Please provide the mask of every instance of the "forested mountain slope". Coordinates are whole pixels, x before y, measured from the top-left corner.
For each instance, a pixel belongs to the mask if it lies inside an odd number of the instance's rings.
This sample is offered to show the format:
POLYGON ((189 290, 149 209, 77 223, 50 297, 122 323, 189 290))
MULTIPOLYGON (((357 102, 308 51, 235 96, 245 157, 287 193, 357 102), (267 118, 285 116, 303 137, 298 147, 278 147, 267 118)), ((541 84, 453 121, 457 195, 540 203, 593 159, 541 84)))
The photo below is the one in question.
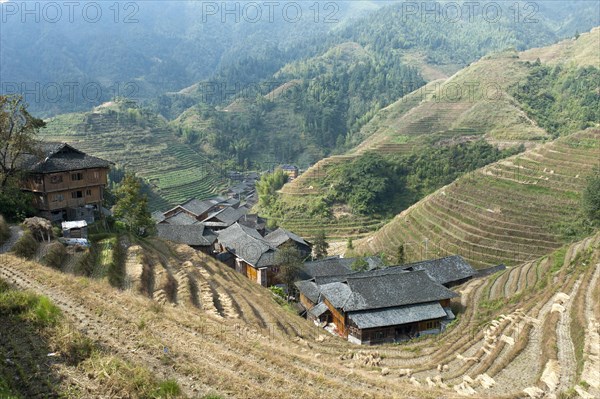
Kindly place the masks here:
MULTIPOLYGON (((600 40, 600 30, 595 28, 592 32, 581 34, 577 40, 570 39, 544 49, 534 51, 553 53, 554 57, 566 59, 565 51, 574 56, 567 65, 545 65, 526 52, 527 60, 521 60, 521 53, 508 52, 486 57, 443 81, 432 82, 378 112, 355 136, 355 141, 360 144, 345 155, 325 158, 310 168, 296 180, 283 187, 280 202, 283 209, 294 207, 300 198, 304 204, 327 194, 323 184, 336 169, 371 152, 390 157, 407 156, 432 149, 480 139, 503 148, 523 144, 530 147, 558 136, 600 124, 600 99, 597 94, 600 69, 588 65, 595 52, 599 59, 597 44, 600 40), (577 60, 582 60, 582 66, 577 66, 577 60)), ((324 225, 332 237, 358 237, 378 225, 366 223, 357 215, 348 215, 342 224, 348 225, 353 218, 356 222, 346 235, 340 235, 328 222, 324 225)), ((301 229, 303 224, 307 227, 316 225, 311 217, 303 222, 289 219, 280 222, 301 229)), ((323 204, 335 212, 336 204, 323 204)), ((334 218, 330 223, 337 224, 334 218)))
MULTIPOLYGON (((417 4, 417 10, 411 9, 416 3, 387 5, 363 18, 350 21, 324 35, 316 56, 302 58, 291 62, 273 74, 260 77, 255 72, 259 65, 250 58, 246 64, 224 69, 223 73, 178 93, 160 97, 156 111, 170 117, 182 111, 175 124, 198 134, 200 145, 242 165, 256 163, 297 163, 303 168, 326 155, 342 153, 361 142, 366 137, 358 132, 379 111, 424 84, 428 79, 448 76, 487 54, 512 48, 518 51, 555 42, 566 34, 558 17, 589 16, 595 6, 583 2, 571 7, 560 4, 546 4, 521 17, 536 15, 535 24, 520 19, 526 5, 519 3, 512 5, 502 3, 501 17, 491 23, 486 15, 478 13, 469 17, 464 9, 457 18, 449 18, 446 2, 417 4), (276 87, 286 87, 286 95, 263 99, 257 104, 256 96, 264 96, 276 87), (287 130, 291 132, 293 147, 284 144, 287 130), (191 102, 195 104, 184 111, 182 107, 191 102), (222 144, 216 140, 215 136, 222 137, 222 144)), ((579 18, 581 31, 586 31, 600 22, 579 18)), ((503 76, 491 76, 487 80, 504 79, 508 73, 503 76)), ((472 118, 479 119, 478 110, 473 110, 472 118)), ((498 113, 508 112, 502 103, 498 113)))

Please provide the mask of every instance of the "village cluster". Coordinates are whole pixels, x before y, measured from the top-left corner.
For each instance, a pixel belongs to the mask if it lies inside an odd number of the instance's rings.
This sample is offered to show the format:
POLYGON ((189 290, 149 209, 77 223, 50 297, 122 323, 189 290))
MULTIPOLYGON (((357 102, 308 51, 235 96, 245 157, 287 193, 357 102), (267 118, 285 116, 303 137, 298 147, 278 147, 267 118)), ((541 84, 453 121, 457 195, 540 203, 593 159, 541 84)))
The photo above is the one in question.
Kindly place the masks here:
MULTIPOLYGON (((224 195, 204 200, 192 199, 166 211, 152 213, 160 238, 189 246, 217 259, 258 284, 268 287, 279 284, 279 269, 276 254, 283 246, 294 246, 305 261, 295 285, 297 293, 287 293, 297 299, 298 313, 316 324, 357 344, 370 344, 403 341, 423 335, 440 333, 455 317, 450 304, 458 295, 449 288, 477 276, 477 272, 459 256, 454 256, 395 266, 385 266, 379 257, 367 257, 365 270, 358 271, 351 268, 356 259, 336 257, 312 260, 312 243, 284 228, 269 229, 265 219, 250 211, 258 200, 255 185, 260 176, 256 173, 234 173, 229 177, 237 182, 224 195)), ((66 144, 45 144, 42 149, 44 153, 43 161, 33 155, 26 158, 24 164, 30 174, 24 188, 34 194, 37 208, 41 216, 54 222, 63 222, 63 234, 66 239, 75 240, 85 238, 87 223, 94 221, 94 217, 103 211, 104 191, 110 166, 109 162, 86 154, 66 144)), ((298 177, 298 168, 284 164, 283 169, 292 179, 298 177)))

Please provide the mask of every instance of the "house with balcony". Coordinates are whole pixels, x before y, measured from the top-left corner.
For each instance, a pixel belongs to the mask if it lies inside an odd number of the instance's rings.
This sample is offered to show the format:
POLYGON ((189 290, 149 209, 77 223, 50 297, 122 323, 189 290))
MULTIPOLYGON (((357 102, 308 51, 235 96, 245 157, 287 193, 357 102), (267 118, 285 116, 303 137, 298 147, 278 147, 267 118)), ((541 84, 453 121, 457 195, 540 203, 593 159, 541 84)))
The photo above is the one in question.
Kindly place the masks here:
POLYGON ((21 168, 27 173, 21 184, 22 190, 34 194, 34 205, 41 216, 55 222, 66 220, 84 220, 89 223, 94 222, 95 215, 101 211, 111 162, 87 154, 65 143, 43 143, 40 147, 40 154, 26 154, 21 161, 21 168))

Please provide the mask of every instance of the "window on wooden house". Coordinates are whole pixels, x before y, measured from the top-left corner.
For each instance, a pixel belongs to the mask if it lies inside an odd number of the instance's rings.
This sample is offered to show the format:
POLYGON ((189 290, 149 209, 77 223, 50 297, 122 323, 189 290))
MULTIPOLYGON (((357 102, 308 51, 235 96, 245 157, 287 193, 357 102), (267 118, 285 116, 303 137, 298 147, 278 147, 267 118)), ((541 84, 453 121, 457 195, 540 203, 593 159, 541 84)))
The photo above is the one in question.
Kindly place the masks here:
POLYGON ((83 198, 83 191, 75 191, 71 192, 72 199, 83 198))
POLYGON ((71 173, 71 180, 74 181, 78 181, 83 180, 83 173, 81 172, 71 173))
POLYGON ((42 176, 40 175, 35 175, 33 179, 36 185, 37 184, 42 184, 43 180, 42 176))
POLYGON ((94 181, 96 181, 100 179, 100 175, 99 171, 93 171, 91 174, 91 179, 94 181))
POLYGON ((63 182, 63 176, 61 175, 54 175, 50 177, 50 183, 53 184, 59 184, 63 182))
POLYGON ((60 202, 64 201, 64 195, 62 194, 54 194, 52 198, 52 202, 60 202))
POLYGON ((91 189, 87 189, 86 192, 86 196, 92 196, 92 191, 91 189))

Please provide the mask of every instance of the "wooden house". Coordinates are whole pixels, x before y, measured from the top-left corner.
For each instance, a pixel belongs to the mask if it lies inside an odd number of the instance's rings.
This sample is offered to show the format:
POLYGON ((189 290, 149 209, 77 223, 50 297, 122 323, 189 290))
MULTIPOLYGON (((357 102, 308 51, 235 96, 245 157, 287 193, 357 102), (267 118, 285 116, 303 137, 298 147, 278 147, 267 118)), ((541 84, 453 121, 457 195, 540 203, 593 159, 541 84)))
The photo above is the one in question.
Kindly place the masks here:
POLYGON ((458 295, 432 280, 425 271, 406 271, 401 273, 381 274, 359 277, 349 277, 342 281, 319 285, 320 301, 326 305, 338 334, 357 344, 371 344, 400 341, 421 335, 438 333, 443 330, 443 325, 455 317, 450 310, 450 299, 458 295))
POLYGON ((310 256, 312 252, 312 244, 306 241, 301 237, 287 230, 280 228, 268 234, 264 237, 265 241, 275 248, 279 248, 284 245, 291 245, 295 247, 303 258, 306 258, 310 256))
POLYGON ((266 242, 260 234, 255 230, 242 225, 238 223, 235 223, 227 228, 218 232, 218 245, 221 252, 228 252, 235 258, 234 265, 236 270, 250 279, 266 287, 279 283, 277 276, 279 270, 276 265, 275 256, 276 248, 266 242))
POLYGON ((295 179, 299 176, 299 170, 297 166, 293 165, 287 165, 285 164, 280 166, 281 170, 288 175, 288 180, 291 181, 295 179))
POLYGON ((237 222, 247 213, 248 209, 244 207, 236 208, 231 206, 219 209, 210 215, 205 219, 201 222, 209 228, 214 231, 222 230, 228 227, 237 222))
POLYGON ((158 224, 157 227, 157 236, 163 239, 177 243, 188 245, 195 249, 207 254, 212 254, 214 250, 217 237, 213 232, 208 229, 201 223, 186 225, 158 224))
POLYGON ((164 218, 169 218, 178 214, 183 213, 193 218, 197 221, 201 221, 207 218, 211 212, 213 212, 218 209, 218 205, 224 201, 224 199, 218 198, 209 199, 203 201, 196 199, 192 199, 169 210, 163 213, 164 218))
POLYGON ((87 223, 84 219, 79 221, 62 222, 61 226, 62 228, 62 234, 64 238, 68 238, 87 239, 88 237, 87 227, 87 223))
POLYGON ((89 224, 95 220, 95 213, 101 212, 110 164, 108 161, 88 155, 65 143, 43 143, 40 149, 42 155, 26 154, 21 163, 21 168, 27 173, 21 187, 23 191, 31 192, 34 197, 34 205, 39 212, 41 216, 52 221, 71 220, 86 220, 89 224))

